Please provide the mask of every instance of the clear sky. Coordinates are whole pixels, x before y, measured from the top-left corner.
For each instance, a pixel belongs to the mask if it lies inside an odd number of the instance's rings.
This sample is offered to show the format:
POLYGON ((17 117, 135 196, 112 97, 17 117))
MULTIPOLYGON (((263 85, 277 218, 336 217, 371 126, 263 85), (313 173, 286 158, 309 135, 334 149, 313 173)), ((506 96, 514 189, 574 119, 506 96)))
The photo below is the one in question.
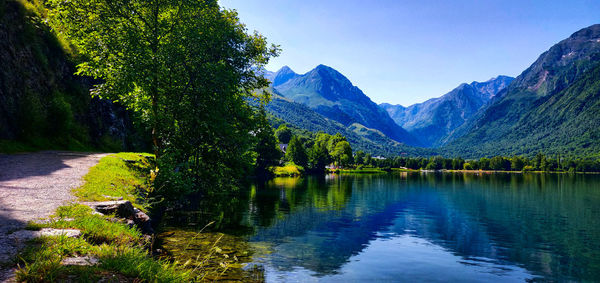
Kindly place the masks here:
POLYGON ((286 64, 298 73, 305 73, 319 64, 324 64, 335 68, 347 77, 376 103, 386 102, 405 106, 443 95, 463 82, 485 81, 498 75, 517 76, 531 64, 543 52, 556 43, 580 29, 600 22, 600 1, 592 0, 409 0, 221 0, 220 4, 227 8, 236 9, 242 22, 246 24, 250 32, 255 30, 266 36, 269 42, 281 45, 282 54, 270 62, 266 69, 275 71, 286 64))

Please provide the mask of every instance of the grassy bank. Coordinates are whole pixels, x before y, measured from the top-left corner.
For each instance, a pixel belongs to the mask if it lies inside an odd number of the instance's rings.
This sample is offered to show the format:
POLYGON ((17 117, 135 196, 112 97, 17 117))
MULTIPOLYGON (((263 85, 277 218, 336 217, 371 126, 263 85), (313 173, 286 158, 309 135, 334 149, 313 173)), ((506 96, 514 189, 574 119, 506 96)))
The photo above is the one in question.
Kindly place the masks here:
MULTIPOLYGON (((47 224, 30 223, 28 229, 55 228, 69 228, 81 230, 82 236, 78 238, 71 238, 63 236, 43 237, 31 241, 25 251, 20 254, 18 262, 20 267, 17 273, 17 280, 31 282, 73 281, 78 282, 96 282, 100 280, 137 282, 141 281, 162 282, 185 282, 194 281, 194 276, 179 264, 153 258, 148 251, 151 240, 146 238, 135 228, 130 227, 121 221, 115 221, 114 217, 95 214, 89 207, 76 203, 58 208, 47 224), (98 264, 91 266, 62 266, 61 261, 68 257, 82 257, 85 256, 97 258, 98 264)), ((143 196, 152 189, 150 178, 152 156, 147 154, 127 153, 120 153, 103 158, 96 166, 92 167, 85 177, 85 184, 73 191, 79 201, 96 201, 109 200, 119 197, 129 200, 138 208, 145 210, 148 202, 143 196)))

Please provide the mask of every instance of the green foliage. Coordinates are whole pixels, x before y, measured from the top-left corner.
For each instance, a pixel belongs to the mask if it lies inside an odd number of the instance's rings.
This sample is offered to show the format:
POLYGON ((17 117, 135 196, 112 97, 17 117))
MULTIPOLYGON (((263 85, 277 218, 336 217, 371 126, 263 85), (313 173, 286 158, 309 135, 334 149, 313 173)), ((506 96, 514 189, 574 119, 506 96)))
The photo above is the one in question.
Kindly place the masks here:
POLYGON ((327 147, 330 136, 326 134, 322 133, 318 133, 315 141, 312 147, 308 152, 309 162, 309 169, 314 172, 321 173, 325 171, 325 167, 333 161, 330 155, 327 147))
POLYGON ((256 152, 255 172, 257 176, 267 176, 269 172, 268 168, 277 165, 281 157, 281 153, 274 135, 273 128, 269 125, 264 108, 260 108, 255 115, 256 123, 255 137, 257 141, 256 141, 253 151, 256 152))
POLYGON ((339 133, 344 136, 351 145, 353 149, 360 150, 373 154, 389 156, 402 154, 430 156, 434 154, 434 150, 407 146, 397 142, 387 137, 380 132, 365 127, 357 123, 347 126, 326 118, 322 115, 304 105, 286 100, 275 93, 274 97, 266 106, 266 110, 272 115, 269 118, 273 126, 277 127, 283 124, 287 124, 287 127, 292 130, 293 135, 304 136, 309 135, 308 132, 323 132, 332 135, 339 133))
MULTIPOLYGON (((161 187, 170 187, 178 193, 186 193, 190 190, 234 188, 235 180, 249 171, 253 161, 251 132, 256 129, 252 120, 253 110, 245 101, 253 96, 252 91, 268 86, 268 81, 256 70, 278 53, 277 47, 268 46, 265 38, 258 34, 248 35, 245 26, 239 22, 235 11, 221 9, 216 1, 151 1, 129 0, 108 1, 96 0, 76 0, 72 1, 52 0, 52 19, 87 59, 78 66, 78 74, 100 78, 104 82, 97 85, 94 94, 119 102, 140 114, 146 124, 151 128, 159 172, 157 179, 161 187)), ((269 94, 265 92, 259 97, 266 100, 269 94)))
POLYGON ((506 171, 536 171, 559 172, 600 172, 600 160, 596 159, 566 159, 558 155, 554 158, 538 153, 535 158, 530 159, 520 156, 507 157, 503 156, 495 156, 491 158, 481 158, 477 160, 465 160, 461 158, 446 158, 439 156, 433 157, 428 159, 420 157, 415 158, 407 157, 399 157, 383 159, 372 159, 371 165, 382 168, 397 168, 437 170, 483 170, 506 171))
MULTIPOLYGON (((95 110, 89 96, 89 86, 87 80, 73 75, 74 70, 72 65, 73 57, 72 51, 56 27, 52 30, 48 24, 48 14, 43 0, 19 0, 17 1, 0 1, 0 10, 4 11, 0 21, 5 36, 0 45, 4 68, 0 72, 0 81, 9 82, 0 86, 2 111, 0 111, 0 138, 13 141, 31 150, 61 149, 81 151, 95 151, 104 146, 100 140, 110 134, 102 121, 94 122, 89 112, 95 110)), ((0 152, 15 152, 11 148, 0 146, 0 152)), ((122 150, 121 143, 116 150, 122 150)))
POLYGON ((289 143, 292 137, 292 131, 288 128, 286 124, 281 124, 277 129, 275 133, 279 142, 285 144, 289 143))
POLYGON ((286 155, 286 159, 302 167, 306 167, 308 163, 308 156, 306 150, 304 146, 298 137, 293 136, 290 141, 287 148, 286 155))
POLYGON ((347 141, 343 140, 336 143, 331 152, 332 159, 335 160, 338 165, 342 167, 346 167, 350 165, 353 161, 353 159, 352 150, 350 145, 347 141))
POLYGON ((304 168, 295 164, 292 164, 288 163, 287 165, 274 167, 273 170, 274 175, 279 177, 292 176, 300 176, 304 172, 304 168))

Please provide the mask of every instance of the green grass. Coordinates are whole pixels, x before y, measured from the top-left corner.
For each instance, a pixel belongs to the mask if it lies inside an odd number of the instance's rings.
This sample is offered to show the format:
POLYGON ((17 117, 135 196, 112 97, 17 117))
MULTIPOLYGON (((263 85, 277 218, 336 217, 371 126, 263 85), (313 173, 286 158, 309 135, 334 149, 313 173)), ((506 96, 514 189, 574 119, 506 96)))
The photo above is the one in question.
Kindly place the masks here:
POLYGON ((136 153, 117 153, 101 159, 99 163, 90 169, 88 174, 84 178, 85 184, 73 191, 80 201, 101 201, 110 200, 116 197, 123 197, 123 199, 131 201, 138 208, 143 209, 144 205, 138 201, 141 192, 149 192, 152 188, 148 183, 148 178, 152 169, 152 161, 153 155, 136 153))
POLYGON ((383 173, 387 173, 387 172, 379 168, 364 168, 360 169, 339 169, 331 170, 332 173, 341 174, 351 173, 354 174, 372 174, 383 173))
MULTIPOLYGON (((17 280, 28 282, 53 282, 57 281, 94 282, 102 280, 113 282, 127 281, 140 282, 144 281, 155 282, 186 282, 195 281, 197 277, 180 265, 152 257, 147 250, 148 242, 138 230, 130 227, 121 221, 114 221, 113 216, 105 216, 92 213, 92 209, 82 204, 73 203, 58 208, 48 223, 42 224, 30 222, 27 228, 33 230, 44 228, 78 229, 82 231, 81 238, 70 238, 63 236, 39 238, 31 241, 26 249, 19 256, 18 263, 17 280), (90 256, 99 259, 99 264, 95 266, 64 266, 60 264, 63 259, 71 256, 90 256)), ((89 173, 84 177, 85 183, 82 187, 76 189, 75 192, 80 201, 88 201, 105 200, 111 197, 122 197, 131 201, 137 207, 146 207, 139 197, 143 192, 151 189, 151 154, 119 153, 102 158, 98 164, 90 169, 89 173)))
POLYGON ((292 176, 301 176, 304 169, 300 166, 294 164, 288 163, 283 166, 279 166, 273 167, 273 171, 274 175, 279 177, 292 176))

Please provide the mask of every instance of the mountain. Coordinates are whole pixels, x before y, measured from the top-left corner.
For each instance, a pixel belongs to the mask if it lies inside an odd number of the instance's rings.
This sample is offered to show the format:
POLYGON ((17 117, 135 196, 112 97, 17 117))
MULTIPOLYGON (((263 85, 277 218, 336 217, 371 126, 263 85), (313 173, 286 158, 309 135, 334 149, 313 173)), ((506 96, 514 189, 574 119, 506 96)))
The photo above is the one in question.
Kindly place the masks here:
POLYGON ((352 146, 354 151, 359 150, 370 153, 374 155, 393 156, 405 154, 412 155, 434 155, 430 150, 411 147, 397 142, 389 138, 382 133, 376 130, 367 128, 362 125, 357 123, 347 126, 335 121, 329 119, 316 112, 305 105, 291 101, 283 97, 275 90, 272 90, 274 94, 271 101, 266 106, 266 110, 276 119, 269 119, 277 121, 271 123, 277 126, 282 123, 286 123, 296 128, 307 130, 311 132, 317 132, 321 131, 333 135, 337 133, 344 135, 352 146))
POLYGON ((367 97, 359 88, 355 86, 344 76, 333 68, 324 65, 320 65, 303 75, 298 75, 287 66, 270 75, 273 83, 273 89, 289 100, 305 105, 323 116, 347 126, 357 123, 371 129, 377 130, 394 140, 409 145, 419 145, 419 141, 394 122, 385 111, 367 97))
POLYGON ((433 98, 422 103, 416 104, 406 107, 384 103, 379 106, 387 111, 391 118, 399 125, 408 131, 415 137, 419 137, 420 141, 424 146, 433 147, 439 146, 443 143, 443 139, 447 136, 455 129, 463 124, 490 101, 498 92, 507 87, 514 78, 506 76, 499 76, 484 82, 473 82, 470 84, 462 84, 448 93, 438 98, 433 98))
POLYGON ((509 86, 494 97, 487 108, 479 112, 467 122, 455 130, 446 140, 451 142, 443 149, 449 153, 469 156, 522 154, 532 155, 538 152, 576 156, 598 155, 600 151, 600 79, 600 25, 598 24, 580 30, 543 53, 532 65, 516 78, 509 86))

